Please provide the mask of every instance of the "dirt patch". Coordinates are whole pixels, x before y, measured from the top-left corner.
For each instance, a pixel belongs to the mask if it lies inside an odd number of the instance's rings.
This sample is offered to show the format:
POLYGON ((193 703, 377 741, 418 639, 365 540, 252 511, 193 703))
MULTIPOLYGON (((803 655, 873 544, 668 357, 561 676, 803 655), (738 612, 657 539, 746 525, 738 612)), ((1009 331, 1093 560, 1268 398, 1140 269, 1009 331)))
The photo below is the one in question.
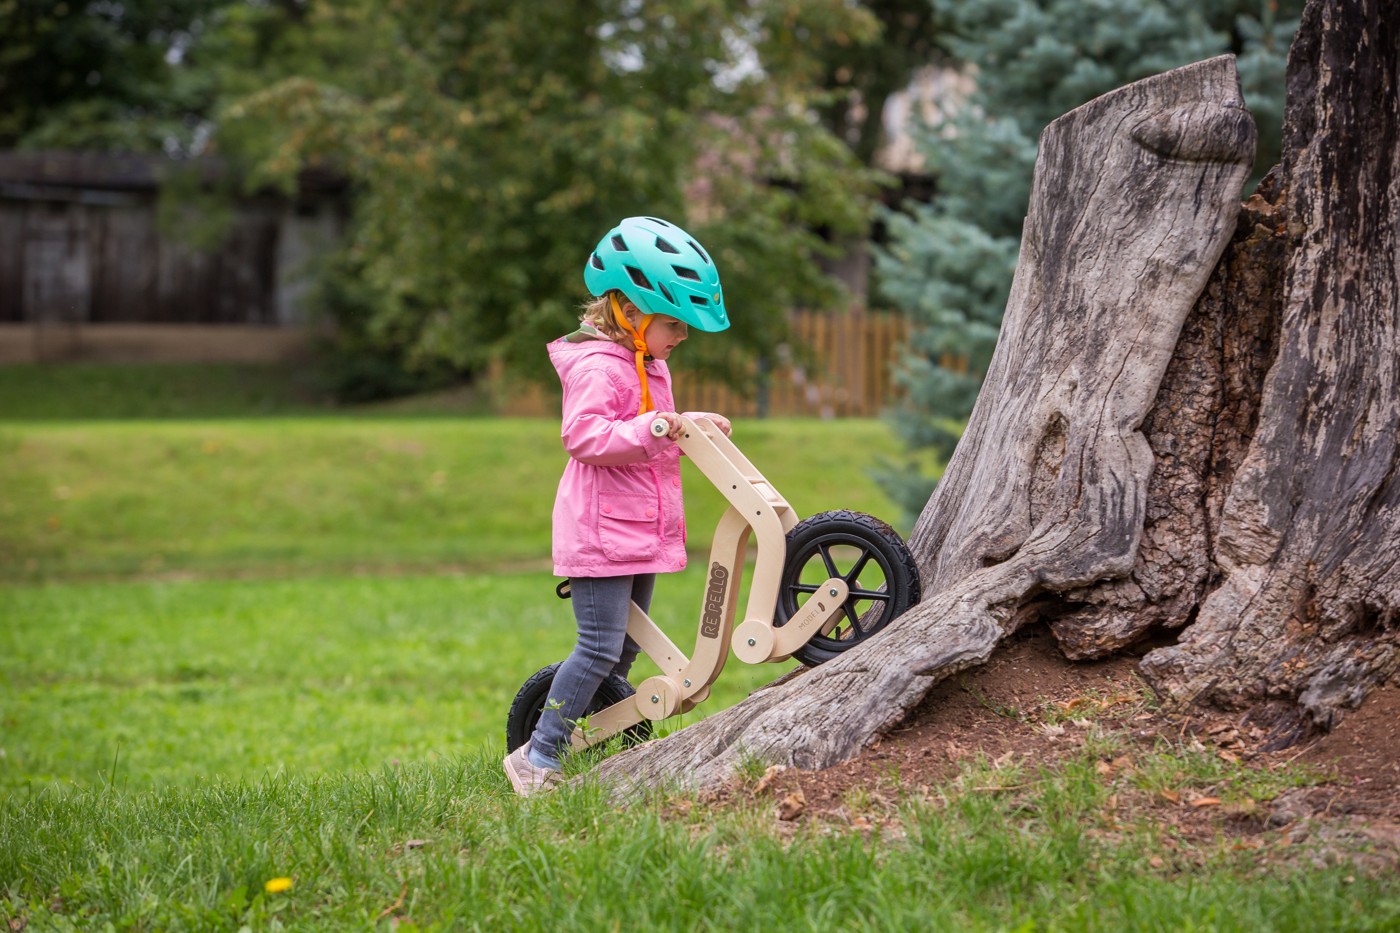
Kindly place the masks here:
POLYGON ((923 793, 957 775, 969 760, 1021 764, 1024 772, 1080 754, 1095 731, 1113 733, 1127 753, 1096 763, 1106 780, 1132 766, 1133 751, 1168 741, 1195 752, 1266 771, 1297 763, 1317 769, 1319 783, 1284 792, 1256 806, 1233 806, 1192 790, 1128 794, 1113 804, 1172 824, 1174 831, 1203 840, 1233 836, 1239 846, 1260 846, 1267 833, 1289 845, 1307 842, 1392 868, 1400 861, 1400 686, 1378 689, 1328 735, 1280 752, 1263 752, 1264 733, 1230 717, 1171 718, 1155 709, 1151 692, 1137 672, 1138 656, 1129 654, 1098 662, 1070 662, 1060 653, 1048 629, 1036 625, 1006 640, 987 664, 939 684, 905 722, 853 760, 819 772, 772 770, 765 780, 727 792, 746 797, 772 795, 775 819, 827 820, 861 826, 880 820, 902 794, 923 793))

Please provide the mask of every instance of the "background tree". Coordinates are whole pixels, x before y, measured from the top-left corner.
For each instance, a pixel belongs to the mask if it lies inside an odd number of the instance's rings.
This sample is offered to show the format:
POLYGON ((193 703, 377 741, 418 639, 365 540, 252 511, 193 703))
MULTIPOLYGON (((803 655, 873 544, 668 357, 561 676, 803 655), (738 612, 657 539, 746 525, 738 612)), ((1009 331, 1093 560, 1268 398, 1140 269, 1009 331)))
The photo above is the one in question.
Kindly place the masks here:
POLYGON ((866 9, 844 3, 604 2, 541 5, 455 0, 410 4, 308 2, 304 9, 244 6, 229 10, 211 41, 228 71, 222 83, 248 92, 219 113, 218 151, 250 163, 252 183, 290 185, 304 165, 332 165, 354 179, 356 216, 329 301, 345 332, 420 369, 479 372, 495 357, 521 372, 544 372, 540 344, 573 326, 586 250, 620 217, 644 212, 674 219, 702 239, 721 265, 735 328, 720 341, 696 340, 686 364, 734 370, 747 352, 781 340, 786 309, 830 305, 840 291, 812 262, 830 248, 823 235, 864 231, 875 177, 813 115, 824 40, 837 34, 853 45, 875 40, 879 25, 866 9))
POLYGON ((906 87, 916 70, 941 61, 946 55, 940 43, 945 26, 943 13, 930 0, 867 0, 862 5, 879 23, 878 41, 858 42, 845 33, 831 34, 819 48, 822 72, 820 86, 828 91, 818 109, 825 125, 849 146, 864 165, 873 165, 878 150, 884 142, 883 111, 888 97, 906 87))
MULTIPOLYGON (((916 139, 940 194, 932 204, 907 204, 902 212, 887 212, 888 247, 877 251, 877 267, 884 294, 908 316, 914 327, 896 376, 905 393, 891 419, 911 449, 930 447, 946 462, 975 399, 995 344, 1014 269, 1039 134, 1050 120, 1099 95, 1133 80, 1225 51, 1236 51, 1246 99, 1261 130, 1256 175, 1277 160, 1284 58, 1302 0, 1250 0, 1212 5, 1208 12, 1185 0, 1095 0, 995 0, 974 4, 932 0, 950 27, 949 52, 975 74, 977 88, 965 108, 941 123, 916 130, 916 139)), ((912 516, 921 510, 936 481, 908 466, 886 470, 881 480, 912 516)))
POLYGON ((194 146, 202 124, 213 104, 216 90, 206 73, 182 65, 199 38, 210 11, 228 0, 126 0, 120 3, 86 0, 53 3, 42 0, 12 0, 0 4, 0 36, 5 37, 0 53, 0 148, 16 147, 186 153, 194 146))

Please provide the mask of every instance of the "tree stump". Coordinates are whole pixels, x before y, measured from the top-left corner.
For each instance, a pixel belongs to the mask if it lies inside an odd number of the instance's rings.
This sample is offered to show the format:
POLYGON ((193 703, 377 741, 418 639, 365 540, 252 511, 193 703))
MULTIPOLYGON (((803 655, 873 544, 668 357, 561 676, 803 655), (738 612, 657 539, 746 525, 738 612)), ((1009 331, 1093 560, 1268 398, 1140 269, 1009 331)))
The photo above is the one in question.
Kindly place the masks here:
POLYGON ((1079 107, 1050 125, 1043 134, 1019 261, 1000 340, 969 427, 910 540, 923 579, 925 600, 881 636, 827 664, 759 691, 739 705, 674 734, 605 761, 596 774, 624 786, 676 781, 694 786, 722 782, 745 757, 820 769, 849 757, 895 723, 941 679, 987 659, 999 640, 1033 615, 1042 594, 1075 590, 1131 571, 1142 534, 1154 455, 1141 429, 1188 314, 1234 232, 1240 192, 1254 154, 1254 124, 1243 104, 1232 57, 1224 56, 1140 81, 1079 107))
POLYGON ((669 781, 694 786, 722 783, 747 756, 816 770, 848 758, 895 724, 941 679, 987 659, 1001 638, 1030 621, 1046 622, 1069 657, 1101 657, 1155 633, 1178 631, 1177 642, 1146 654, 1141 669, 1168 706, 1235 710, 1271 728, 1275 748, 1327 727, 1400 669, 1400 140, 1400 25, 1379 0, 1309 0, 1289 60, 1283 160, 1241 211, 1237 200, 1253 154, 1254 133, 1230 57, 1214 59, 1147 79, 1090 102, 1047 127, 1042 138, 1018 267, 995 355, 966 432, 909 541, 922 573, 924 600, 877 638, 808 673, 786 679, 685 730, 608 760, 598 770, 622 791, 669 781))

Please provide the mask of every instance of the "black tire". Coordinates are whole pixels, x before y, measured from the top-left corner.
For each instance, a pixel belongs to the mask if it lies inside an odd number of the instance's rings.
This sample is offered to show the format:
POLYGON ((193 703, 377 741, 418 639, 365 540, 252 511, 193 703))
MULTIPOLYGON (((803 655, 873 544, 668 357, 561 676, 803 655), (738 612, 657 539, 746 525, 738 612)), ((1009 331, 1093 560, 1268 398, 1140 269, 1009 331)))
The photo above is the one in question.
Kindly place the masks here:
MULTIPOLYGON (((508 713, 506 736, 507 751, 512 752, 530 739, 549 699, 549 694, 556 671, 563 662, 557 662, 541 669, 527 679, 516 695, 508 713)), ((588 715, 635 695, 635 690, 625 678, 614 674, 608 676, 599 687, 587 709, 588 715)), ((625 742, 630 746, 652 738, 651 721, 644 721, 622 732, 625 742)))
POLYGON ((780 585, 776 622, 780 626, 793 616, 823 581, 835 575, 844 579, 851 588, 844 617, 828 635, 816 634, 793 655, 807 666, 815 666, 835 657, 878 632, 920 600, 921 590, 916 563, 901 537, 887 524, 865 513, 842 510, 816 514, 795 525, 787 535, 787 557, 780 585))

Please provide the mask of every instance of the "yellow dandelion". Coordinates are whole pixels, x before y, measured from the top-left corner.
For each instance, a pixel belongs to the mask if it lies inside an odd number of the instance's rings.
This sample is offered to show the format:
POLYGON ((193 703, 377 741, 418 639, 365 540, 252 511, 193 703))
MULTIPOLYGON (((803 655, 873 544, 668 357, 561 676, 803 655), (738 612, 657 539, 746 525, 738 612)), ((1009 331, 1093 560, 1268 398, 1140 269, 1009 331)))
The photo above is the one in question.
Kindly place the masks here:
POLYGON ((280 893, 289 890, 293 885, 293 880, 288 877, 278 877, 268 880, 265 884, 265 891, 268 893, 280 893))

